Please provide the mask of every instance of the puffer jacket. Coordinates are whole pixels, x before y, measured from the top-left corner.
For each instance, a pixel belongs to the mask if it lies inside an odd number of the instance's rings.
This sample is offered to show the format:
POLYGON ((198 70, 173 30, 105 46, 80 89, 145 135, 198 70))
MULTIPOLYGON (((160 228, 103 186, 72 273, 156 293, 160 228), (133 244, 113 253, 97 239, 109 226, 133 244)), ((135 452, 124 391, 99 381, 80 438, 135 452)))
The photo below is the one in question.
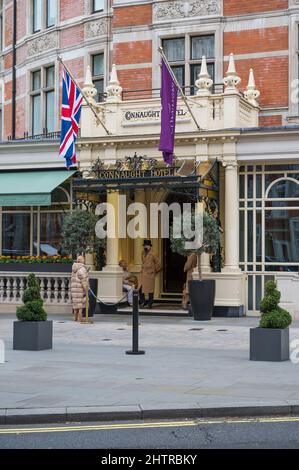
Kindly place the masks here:
POLYGON ((89 282, 88 273, 87 269, 85 265, 81 263, 74 263, 72 268, 71 285, 71 295, 73 308, 74 310, 83 309, 86 307, 86 288, 89 287, 89 282))

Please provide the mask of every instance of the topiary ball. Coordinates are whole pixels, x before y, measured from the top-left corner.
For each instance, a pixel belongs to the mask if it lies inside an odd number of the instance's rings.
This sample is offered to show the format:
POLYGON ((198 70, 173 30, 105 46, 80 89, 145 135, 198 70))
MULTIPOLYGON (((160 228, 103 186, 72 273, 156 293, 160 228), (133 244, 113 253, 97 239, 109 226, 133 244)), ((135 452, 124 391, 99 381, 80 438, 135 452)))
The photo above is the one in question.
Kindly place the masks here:
POLYGON ((43 303, 41 299, 37 300, 36 300, 28 302, 23 306, 17 308, 17 312, 16 313, 18 320, 23 321, 46 321, 47 319, 47 314, 43 308, 43 303))
POLYGON ((292 318, 289 312, 279 307, 276 308, 276 309, 262 315, 260 322, 260 327, 263 328, 269 328, 284 329, 288 327, 292 322, 292 318))

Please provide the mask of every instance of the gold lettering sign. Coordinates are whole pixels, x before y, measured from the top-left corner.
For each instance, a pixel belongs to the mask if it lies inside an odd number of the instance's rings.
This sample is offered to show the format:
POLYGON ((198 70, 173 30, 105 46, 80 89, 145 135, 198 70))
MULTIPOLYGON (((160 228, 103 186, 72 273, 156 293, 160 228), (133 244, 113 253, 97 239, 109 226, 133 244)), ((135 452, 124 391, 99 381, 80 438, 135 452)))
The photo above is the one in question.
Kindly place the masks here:
POLYGON ((168 168, 154 168, 150 170, 99 170, 99 179, 116 179, 143 178, 160 177, 175 176, 177 173, 177 167, 170 167, 168 168))

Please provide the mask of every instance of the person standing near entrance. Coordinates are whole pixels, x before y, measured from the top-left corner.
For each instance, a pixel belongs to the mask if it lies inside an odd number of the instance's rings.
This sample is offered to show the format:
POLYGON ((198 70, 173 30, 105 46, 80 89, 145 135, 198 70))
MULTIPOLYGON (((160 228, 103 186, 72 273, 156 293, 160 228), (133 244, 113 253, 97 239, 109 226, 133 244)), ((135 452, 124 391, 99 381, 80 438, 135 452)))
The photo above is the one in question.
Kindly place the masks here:
POLYGON ((144 240, 143 246, 144 250, 142 256, 141 282, 140 291, 140 305, 144 307, 152 308, 154 297, 155 280, 156 276, 161 269, 161 264, 156 254, 152 250, 152 244, 150 240, 144 240), (147 293, 149 297, 148 301, 145 300, 145 296, 147 293))
POLYGON ((77 261, 73 265, 72 269, 71 284, 71 295, 74 317, 75 321, 82 321, 82 312, 86 307, 86 293, 89 286, 89 279, 87 267, 85 266, 84 261, 85 261, 83 256, 78 256, 77 261))
POLYGON ((184 288, 183 295, 182 308, 186 310, 188 309, 189 295, 189 283, 192 279, 192 274, 197 265, 198 260, 197 253, 194 252, 187 257, 187 260, 184 266, 184 271, 186 274, 186 283, 184 288))

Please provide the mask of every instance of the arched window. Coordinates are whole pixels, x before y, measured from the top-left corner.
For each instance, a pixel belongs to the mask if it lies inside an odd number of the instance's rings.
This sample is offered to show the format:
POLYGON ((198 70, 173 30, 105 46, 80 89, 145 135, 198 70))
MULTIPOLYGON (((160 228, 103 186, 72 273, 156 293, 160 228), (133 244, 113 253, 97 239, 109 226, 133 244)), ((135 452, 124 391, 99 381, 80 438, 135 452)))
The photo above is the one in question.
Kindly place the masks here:
POLYGON ((271 183, 266 193, 266 197, 269 199, 291 199, 299 197, 299 182, 292 178, 279 178, 279 179, 271 183))

